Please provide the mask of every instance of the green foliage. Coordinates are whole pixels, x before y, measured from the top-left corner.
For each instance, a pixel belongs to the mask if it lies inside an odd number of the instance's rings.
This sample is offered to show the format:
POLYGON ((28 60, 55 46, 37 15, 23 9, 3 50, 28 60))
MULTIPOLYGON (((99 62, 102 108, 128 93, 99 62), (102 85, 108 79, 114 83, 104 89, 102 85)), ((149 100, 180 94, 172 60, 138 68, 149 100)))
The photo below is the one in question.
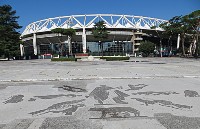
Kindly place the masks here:
POLYGON ((77 58, 52 58, 51 61, 77 61, 77 58))
MULTIPOLYGON (((157 28, 157 26, 152 26, 151 29, 155 29, 155 30, 157 34, 157 37, 158 35, 160 42, 159 40, 160 44, 160 49, 164 46, 163 45, 162 40, 163 40, 165 36, 165 32, 163 31, 159 31, 155 28, 157 28)), ((160 56, 162 57, 163 56, 161 52, 160 56)), ((143 52, 144 55, 142 56, 145 56, 145 54, 143 52)), ((146 56, 148 56, 147 54, 146 56)), ((162 50, 160 50, 160 51, 161 51, 162 50)))
MULTIPOLYGON (((186 46, 185 42, 185 38, 189 38, 197 41, 198 42, 199 42, 200 22, 200 10, 197 10, 187 15, 183 16, 176 16, 170 19, 168 23, 164 23, 159 26, 164 29, 167 34, 171 36, 177 37, 178 33, 179 34, 181 35, 182 51, 184 56, 185 54, 185 46, 186 46)), ((195 54, 196 57, 198 57, 198 43, 196 43, 195 54)))
POLYGON ((108 32, 106 28, 105 23, 104 21, 100 21, 96 23, 95 23, 94 27, 92 29, 92 33, 94 37, 94 38, 98 40, 101 46, 101 51, 103 57, 103 43, 108 37, 109 32, 108 32))
POLYGON ((197 58, 198 58, 199 54, 199 42, 200 28, 200 10, 197 10, 193 12, 188 15, 185 16, 187 21, 188 25, 193 32, 194 36, 193 36, 196 41, 196 47, 194 56, 197 58))
POLYGON ((200 10, 197 10, 189 14, 184 16, 185 21, 187 26, 189 26, 192 30, 196 32, 199 31, 200 31, 199 29, 200 27, 200 10))
POLYGON ((54 28, 56 29, 52 29, 51 32, 64 35, 71 36, 75 35, 76 31, 72 28, 65 29, 63 28, 54 28))
POLYGON ((144 57, 149 56, 149 54, 154 52, 155 46, 155 44, 151 42, 142 42, 139 47, 139 52, 143 52, 142 53, 144 57))
POLYGON ((16 56, 19 56, 19 44, 21 43, 20 40, 20 33, 16 30, 22 28, 20 27, 16 20, 20 17, 16 16, 15 17, 16 11, 13 11, 11 6, 9 5, 4 5, 0 6, 0 56, 4 56, 4 57, 8 58, 16 56))
POLYGON ((116 61, 125 60, 129 60, 131 58, 129 57, 100 57, 100 59, 105 59, 107 61, 116 61))
POLYGON ((22 38, 25 39, 23 38, 28 38, 33 36, 33 34, 26 34, 28 35, 24 35, 20 37, 22 38))
POLYGON ((92 35, 93 33, 94 38, 98 39, 100 42, 105 41, 103 40, 108 38, 108 33, 109 33, 106 29, 106 27, 104 21, 100 21, 96 23, 95 24, 92 30, 92 35))
POLYGON ((63 34, 71 37, 76 34, 76 31, 72 28, 68 28, 70 29, 64 29, 64 30, 63 34))
POLYGON ((56 28, 51 30, 52 33, 63 34, 64 30, 63 28, 56 28))
POLYGON ((173 36, 174 32, 172 27, 168 26, 171 25, 167 22, 160 24, 160 26, 159 27, 165 30, 163 33, 163 34, 168 37, 171 36, 169 37, 173 36))
MULTIPOLYGON (((71 45, 71 40, 72 36, 76 34, 76 31, 72 28, 65 29, 63 28, 54 28, 56 29, 52 29, 51 32, 53 33, 57 33, 58 35, 59 40, 61 44, 60 48, 61 46, 60 50, 61 48, 61 55, 63 55, 63 50, 64 52, 63 47, 64 49, 62 42, 62 36, 64 35, 69 36, 70 47, 71 45)), ((72 54, 72 49, 73 48, 69 47, 69 54, 73 55, 72 54)))

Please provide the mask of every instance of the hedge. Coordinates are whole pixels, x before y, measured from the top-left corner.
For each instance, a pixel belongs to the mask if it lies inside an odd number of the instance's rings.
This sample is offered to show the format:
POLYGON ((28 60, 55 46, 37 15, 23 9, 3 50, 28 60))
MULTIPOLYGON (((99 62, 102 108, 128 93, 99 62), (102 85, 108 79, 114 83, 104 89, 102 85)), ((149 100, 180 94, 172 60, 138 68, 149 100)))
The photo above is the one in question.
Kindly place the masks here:
POLYGON ((100 59, 105 59, 107 61, 116 61, 125 60, 129 60, 131 58, 129 57, 100 57, 100 59))
POLYGON ((77 58, 52 58, 51 61, 77 61, 77 58))

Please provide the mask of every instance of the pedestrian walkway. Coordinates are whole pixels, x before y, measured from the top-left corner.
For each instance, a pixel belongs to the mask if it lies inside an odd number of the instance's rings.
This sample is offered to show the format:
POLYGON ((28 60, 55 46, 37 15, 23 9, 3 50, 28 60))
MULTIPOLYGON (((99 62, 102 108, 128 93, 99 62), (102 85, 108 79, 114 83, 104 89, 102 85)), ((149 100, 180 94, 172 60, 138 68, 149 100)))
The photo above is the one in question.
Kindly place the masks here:
POLYGON ((47 60, 15 61, 0 62, 0 67, 2 70, 0 78, 0 129, 67 129, 127 129, 131 128, 138 129, 196 129, 200 128, 200 86, 200 64, 198 60, 166 58, 145 58, 137 59, 133 58, 128 62, 119 61, 113 62, 100 61, 96 62, 51 62, 47 60))

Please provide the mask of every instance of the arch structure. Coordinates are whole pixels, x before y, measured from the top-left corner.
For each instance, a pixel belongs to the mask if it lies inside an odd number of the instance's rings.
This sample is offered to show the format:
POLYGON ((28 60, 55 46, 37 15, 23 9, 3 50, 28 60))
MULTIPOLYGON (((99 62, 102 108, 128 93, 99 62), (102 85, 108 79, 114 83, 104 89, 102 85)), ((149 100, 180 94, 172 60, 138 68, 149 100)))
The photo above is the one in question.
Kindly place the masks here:
MULTIPOLYGON (((147 34, 148 32, 163 31, 158 25, 169 21, 160 19, 140 16, 128 15, 103 14, 87 14, 85 15, 79 15, 63 16, 52 18, 50 18, 34 22, 28 25, 25 29, 21 35, 22 41, 24 42, 24 46, 21 45, 21 55, 25 54, 24 53, 24 47, 26 46, 32 46, 34 55, 40 54, 39 50, 40 50, 39 46, 42 45, 61 43, 62 42, 67 43, 69 37, 63 36, 62 41, 58 41, 60 40, 56 34, 51 33, 51 30, 57 28, 72 28, 76 30, 76 35, 73 36, 73 43, 79 43, 82 49, 82 53, 87 53, 87 48, 89 47, 86 43, 91 42, 98 42, 93 37, 91 31, 95 23, 99 21, 104 21, 106 27, 109 32, 109 36, 106 42, 131 42, 132 52, 133 54, 139 48, 137 48, 142 40, 141 36, 147 34), (154 26, 154 29, 150 28, 154 26)), ((113 46, 112 50, 115 47, 113 46)))

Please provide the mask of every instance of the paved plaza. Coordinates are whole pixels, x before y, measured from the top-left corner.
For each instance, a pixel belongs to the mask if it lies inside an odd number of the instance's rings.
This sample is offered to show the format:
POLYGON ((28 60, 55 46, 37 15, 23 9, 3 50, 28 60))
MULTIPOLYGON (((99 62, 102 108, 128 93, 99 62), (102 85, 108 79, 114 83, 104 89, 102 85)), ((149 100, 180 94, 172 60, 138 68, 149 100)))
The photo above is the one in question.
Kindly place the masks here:
POLYGON ((57 62, 52 62, 49 60, 32 60, 10 61, 0 61, 0 129, 200 129, 200 60, 179 58, 132 58, 128 61, 116 61, 112 62, 100 61, 57 62))

